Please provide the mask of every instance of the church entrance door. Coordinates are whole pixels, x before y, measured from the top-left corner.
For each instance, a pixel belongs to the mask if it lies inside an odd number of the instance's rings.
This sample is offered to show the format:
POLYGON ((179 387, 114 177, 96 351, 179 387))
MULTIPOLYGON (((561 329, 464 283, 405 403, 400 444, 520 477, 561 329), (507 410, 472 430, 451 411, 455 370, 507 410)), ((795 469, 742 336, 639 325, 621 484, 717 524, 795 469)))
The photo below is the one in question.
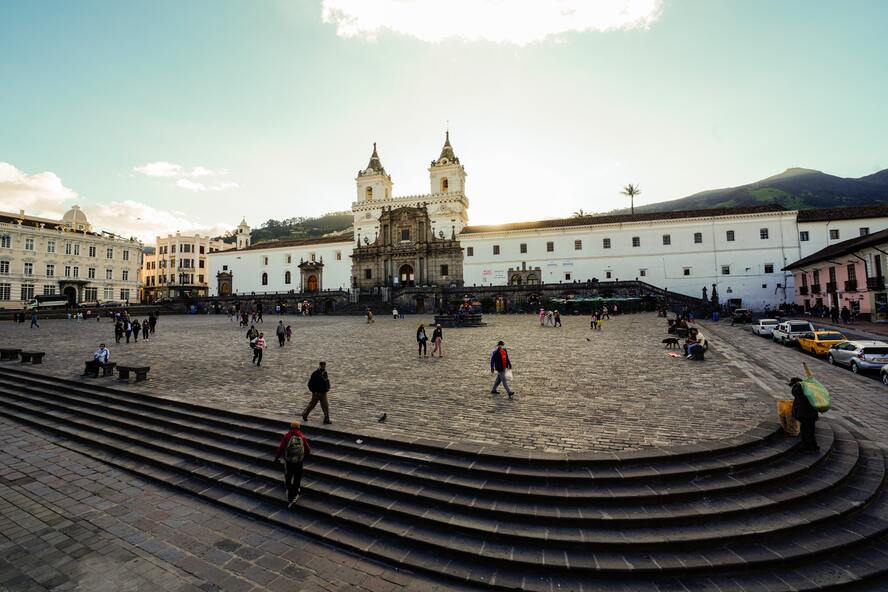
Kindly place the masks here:
POLYGON ((77 295, 76 288, 71 286, 67 286, 63 291, 64 295, 68 298, 68 304, 71 306, 77 306, 77 295))
POLYGON ((408 264, 406 264, 400 267, 399 274, 399 283, 404 287, 414 287, 414 272, 413 267, 408 264))
POLYGON ((314 292, 318 291, 318 279, 316 275, 310 275, 307 279, 306 292, 314 292))

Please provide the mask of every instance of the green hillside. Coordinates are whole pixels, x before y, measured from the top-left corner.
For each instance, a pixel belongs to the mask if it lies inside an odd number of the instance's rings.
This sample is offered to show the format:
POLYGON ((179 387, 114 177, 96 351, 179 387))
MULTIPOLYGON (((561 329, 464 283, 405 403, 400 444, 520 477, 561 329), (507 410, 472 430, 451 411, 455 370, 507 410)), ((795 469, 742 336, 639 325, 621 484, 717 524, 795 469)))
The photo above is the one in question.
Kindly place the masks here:
MULTIPOLYGON (((319 217, 312 218, 296 217, 280 220, 270 219, 251 231, 251 242, 255 244, 261 242, 292 239, 315 238, 343 232, 349 229, 353 222, 353 216, 351 212, 332 212, 319 217)), ((221 237, 224 242, 229 243, 235 242, 234 232, 228 232, 221 237)))

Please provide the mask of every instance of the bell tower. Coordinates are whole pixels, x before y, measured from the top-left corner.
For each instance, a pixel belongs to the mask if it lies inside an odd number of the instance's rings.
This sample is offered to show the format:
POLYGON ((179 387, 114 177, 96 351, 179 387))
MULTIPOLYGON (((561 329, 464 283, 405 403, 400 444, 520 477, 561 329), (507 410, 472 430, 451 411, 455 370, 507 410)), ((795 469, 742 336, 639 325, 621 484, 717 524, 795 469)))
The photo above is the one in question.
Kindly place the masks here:
POLYGON ((244 217, 238 226, 236 234, 237 242, 237 249, 243 249, 249 247, 251 241, 250 234, 251 230, 244 217))
POLYGON ((392 191, 392 183, 390 175, 388 175, 383 166, 377 152, 376 144, 374 141, 373 148, 369 163, 366 168, 358 172, 356 177, 357 193, 357 197, 356 201, 359 203, 381 201, 391 199, 392 191))
POLYGON ((438 159, 432 161, 429 169, 430 179, 430 194, 436 194, 443 193, 464 194, 466 173, 450 143, 448 130, 445 136, 445 141, 438 159))

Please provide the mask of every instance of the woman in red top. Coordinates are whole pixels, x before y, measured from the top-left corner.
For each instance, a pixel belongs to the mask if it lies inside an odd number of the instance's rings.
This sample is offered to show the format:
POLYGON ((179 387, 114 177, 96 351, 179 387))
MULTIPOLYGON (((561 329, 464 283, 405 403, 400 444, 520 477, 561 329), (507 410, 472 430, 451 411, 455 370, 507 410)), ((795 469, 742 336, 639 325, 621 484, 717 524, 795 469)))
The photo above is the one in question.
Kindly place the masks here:
POLYGON ((275 463, 284 458, 284 472, 288 503, 288 508, 292 508, 298 500, 301 494, 301 483, 304 458, 310 454, 311 450, 309 442, 300 430, 301 424, 295 420, 291 422, 290 430, 284 434, 277 449, 275 463), (298 442, 290 443, 291 438, 298 438, 301 442, 301 446, 298 442))

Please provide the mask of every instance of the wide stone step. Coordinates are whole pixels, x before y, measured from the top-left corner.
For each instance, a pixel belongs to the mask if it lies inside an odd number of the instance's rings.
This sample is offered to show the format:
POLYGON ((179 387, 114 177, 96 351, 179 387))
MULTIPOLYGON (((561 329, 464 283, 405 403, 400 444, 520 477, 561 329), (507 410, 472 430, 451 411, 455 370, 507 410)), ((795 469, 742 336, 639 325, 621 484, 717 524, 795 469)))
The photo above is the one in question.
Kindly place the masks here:
MULTIPOLYGON (((427 507, 394 500, 374 504, 358 489, 344 492, 342 487, 329 491, 306 484, 311 490, 304 503, 318 512, 340 517, 348 516, 356 524, 369 523, 375 528, 387 527, 389 534, 399 534, 404 527, 416 531, 421 524, 435 534, 440 529, 459 530, 466 535, 460 542, 481 544, 492 539, 516 543, 508 553, 520 548, 526 555, 529 551, 525 544, 559 553, 580 546, 584 549, 617 547, 623 545, 671 545, 696 542, 700 539, 738 539, 764 533, 775 536, 777 530, 799 526, 787 513, 771 515, 770 520, 742 520, 735 531, 726 523, 675 530, 638 529, 617 531, 601 529, 557 529, 505 524, 491 525, 472 517, 434 516, 427 507)), ((201 474, 255 495, 270 496, 283 502, 278 473, 272 470, 256 470, 249 464, 229 464, 229 459, 209 452, 199 444, 160 442, 137 435, 138 429, 103 428, 92 424, 88 425, 73 418, 68 410, 41 411, 24 403, 10 405, 19 410, 27 410, 101 436, 123 440, 121 448, 129 450, 135 444, 159 453, 149 456, 155 463, 166 457, 183 457, 192 462, 201 462, 207 466, 201 469, 201 474)), ((838 516, 831 508, 810 508, 801 524, 809 525, 838 516)), ((866 502, 865 498, 851 501, 843 512, 852 511, 866 502)), ((426 531, 426 543, 442 545, 444 541, 426 531)))
MULTIPOLYGON (((418 439, 408 440, 358 435, 327 428, 305 426, 304 432, 329 450, 336 449, 364 457, 379 456, 389 458, 393 456, 428 466, 445 467, 456 473, 464 471, 476 474, 481 478, 491 478, 506 474, 512 482, 523 476, 530 482, 565 480, 566 485, 580 477, 623 480, 635 477, 647 480, 656 475, 662 479, 683 478, 688 474, 733 470, 759 462, 763 456, 775 456, 787 452, 797 440, 781 438, 772 425, 763 424, 759 428, 717 444, 683 446, 665 451, 656 449, 570 456, 533 451, 518 451, 518 460, 513 454, 470 443, 455 443, 442 448, 439 444, 418 439), (772 440, 780 440, 774 448, 772 440)), ((80 392, 83 396, 122 400, 125 404, 203 423, 216 422, 218 426, 235 431, 254 431, 270 435, 279 433, 285 426, 284 422, 254 417, 222 410, 214 410, 180 401, 53 378, 15 370, 5 372, 8 378, 21 384, 28 383, 80 392)))
MULTIPOLYGON (((397 460, 386 463, 365 459, 335 459, 320 455, 316 458, 321 463, 344 465, 344 472, 328 469, 342 478, 354 478, 389 487, 398 487, 405 493, 417 493, 418 488, 428 489, 446 485, 447 496, 455 489, 464 494, 482 491, 488 494, 508 495, 511 500, 519 496, 536 501, 540 499, 565 498, 587 502, 611 502, 622 497, 635 500, 656 498, 658 504, 668 498, 694 496, 704 493, 712 494, 719 490, 731 491, 747 482, 743 480, 748 472, 752 483, 760 483, 765 479, 777 478, 784 479, 806 470, 821 460, 829 451, 832 433, 824 429, 825 435, 821 435, 823 446, 819 456, 795 452, 779 467, 757 467, 753 470, 727 475, 694 479, 685 483, 657 483, 636 485, 631 482, 622 487, 586 483, 568 488, 555 488, 547 486, 522 486, 503 481, 476 481, 464 476, 443 475, 429 468, 406 465, 397 460)), ((189 437, 201 439, 204 449, 215 448, 224 453, 241 455, 237 460, 239 465, 260 463, 267 460, 253 449, 241 446, 247 439, 232 440, 214 430, 189 437)), ((93 419, 108 421, 133 430, 149 430, 148 422, 128 423, 115 415, 90 407, 90 403, 58 395, 66 409, 89 415, 93 419)), ((28 396, 41 400, 44 404, 53 405, 54 397, 43 393, 19 393, 8 391, 7 396, 28 396)), ((170 426, 162 425, 154 437, 172 437, 174 433, 170 426)), ((180 436, 179 440, 187 446, 189 436, 180 436)))

